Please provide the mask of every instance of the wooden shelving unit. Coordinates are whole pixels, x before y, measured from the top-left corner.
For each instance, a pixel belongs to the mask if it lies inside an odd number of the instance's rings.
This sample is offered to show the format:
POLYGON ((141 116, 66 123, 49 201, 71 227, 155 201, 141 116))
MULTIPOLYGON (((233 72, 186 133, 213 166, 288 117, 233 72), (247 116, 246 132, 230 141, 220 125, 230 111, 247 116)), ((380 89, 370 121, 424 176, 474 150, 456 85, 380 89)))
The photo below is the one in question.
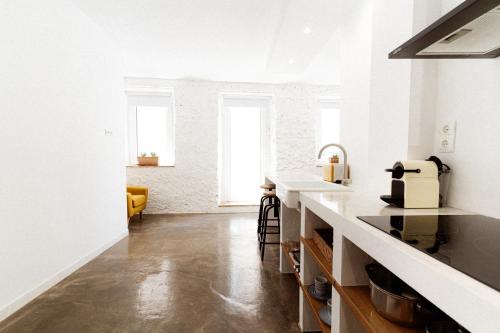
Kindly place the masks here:
POLYGON ((386 333, 422 333, 426 331, 422 329, 407 328, 389 321, 378 314, 375 309, 370 300, 370 290, 368 286, 342 287, 336 283, 335 288, 338 292, 345 303, 349 306, 351 310, 360 321, 368 332, 373 333, 383 332, 386 333))
MULTIPOLYGON (((340 295, 342 299, 349 307, 353 313, 360 321, 368 333, 422 333, 426 330, 420 329, 408 328, 391 322, 379 315, 370 300, 370 290, 368 286, 343 287, 338 284, 333 277, 332 272, 332 264, 323 255, 312 239, 308 239, 301 237, 301 241, 308 252, 314 259, 322 271, 340 295)), ((303 287, 304 293, 308 295, 308 299, 319 302, 309 296, 308 292, 303 287)), ((318 320, 320 321, 318 312, 318 320)))
POLYGON ((283 243, 281 243, 282 250, 286 253, 286 256, 291 267, 292 267, 294 275, 296 279, 298 284, 300 285, 300 277, 299 273, 296 272, 295 269, 293 269, 294 262, 292 260, 289 255, 290 249, 290 248, 287 244, 283 243))
MULTIPOLYGON (((307 291, 308 286, 304 286, 301 282, 299 272, 298 274, 294 269, 293 273, 296 278, 297 282, 302 290, 305 298, 309 304, 311 308, 315 318, 320 328, 321 332, 326 333, 330 333, 331 331, 330 327, 321 321, 319 314, 319 311, 327 304, 317 300, 310 296, 308 289, 307 291)), ((287 254, 286 256, 290 265, 293 267, 294 263, 288 254, 291 248, 285 243, 281 243, 283 251, 287 254)))
POLYGON ((325 333, 329 333, 331 332, 331 328, 320 319, 319 313, 322 308, 326 306, 326 305, 327 304, 317 300, 310 295, 308 291, 308 286, 305 286, 301 283, 300 283, 304 296, 307 300, 309 304, 310 305, 315 318, 320 328, 321 332, 325 333))
POLYGON ((308 239, 301 237, 301 241, 304 245, 305 248, 311 256, 313 256, 316 262, 325 276, 333 286, 336 283, 333 277, 332 272, 332 263, 327 260, 321 252, 317 246, 312 239, 308 239))

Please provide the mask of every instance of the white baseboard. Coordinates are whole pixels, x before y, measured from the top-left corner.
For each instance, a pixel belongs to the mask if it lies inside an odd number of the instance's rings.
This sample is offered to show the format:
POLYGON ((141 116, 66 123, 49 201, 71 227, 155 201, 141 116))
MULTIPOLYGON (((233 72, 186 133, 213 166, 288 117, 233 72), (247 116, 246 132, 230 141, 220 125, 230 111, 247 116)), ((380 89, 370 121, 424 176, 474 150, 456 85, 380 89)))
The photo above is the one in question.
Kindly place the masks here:
POLYGON ((55 285, 86 264, 98 256, 106 250, 124 238, 128 236, 128 230, 109 242, 86 255, 53 275, 34 288, 26 292, 7 305, 0 309, 0 322, 5 319, 37 297, 55 285))

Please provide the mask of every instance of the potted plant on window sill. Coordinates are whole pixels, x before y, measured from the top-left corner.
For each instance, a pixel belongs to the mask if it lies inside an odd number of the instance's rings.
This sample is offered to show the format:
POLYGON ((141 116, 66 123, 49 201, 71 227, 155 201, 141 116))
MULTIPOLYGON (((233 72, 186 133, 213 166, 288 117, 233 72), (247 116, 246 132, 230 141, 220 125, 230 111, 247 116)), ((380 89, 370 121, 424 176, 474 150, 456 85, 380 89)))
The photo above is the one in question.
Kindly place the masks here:
POLYGON ((152 152, 151 152, 149 157, 146 153, 141 153, 141 155, 137 157, 139 167, 140 166, 158 166, 158 163, 159 159, 157 155, 156 157, 156 153, 152 152))

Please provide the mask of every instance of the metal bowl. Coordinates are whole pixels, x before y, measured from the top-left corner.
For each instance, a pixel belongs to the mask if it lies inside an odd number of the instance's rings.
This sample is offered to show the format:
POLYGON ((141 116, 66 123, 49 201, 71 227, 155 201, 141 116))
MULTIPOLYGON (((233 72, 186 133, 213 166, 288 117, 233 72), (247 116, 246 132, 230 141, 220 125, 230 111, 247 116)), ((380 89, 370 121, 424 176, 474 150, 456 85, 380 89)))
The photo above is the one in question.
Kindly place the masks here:
POLYGON ((436 314, 432 305, 396 276, 379 264, 370 264, 365 267, 370 280, 370 285, 371 301, 379 314, 389 320, 404 326, 413 327, 419 327, 423 326, 431 320, 436 314))

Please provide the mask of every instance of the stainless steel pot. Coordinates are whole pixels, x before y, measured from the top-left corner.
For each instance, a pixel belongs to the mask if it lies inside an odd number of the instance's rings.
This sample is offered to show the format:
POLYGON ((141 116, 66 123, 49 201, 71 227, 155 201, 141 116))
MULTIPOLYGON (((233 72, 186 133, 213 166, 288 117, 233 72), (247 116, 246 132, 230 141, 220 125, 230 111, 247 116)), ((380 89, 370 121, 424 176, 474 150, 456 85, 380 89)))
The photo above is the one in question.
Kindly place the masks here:
POLYGON ((414 327, 422 326, 429 322, 437 313, 434 311, 433 306, 424 299, 410 287, 384 267, 378 264, 370 264, 365 267, 370 280, 371 301, 379 314, 389 320, 405 326, 414 327))

